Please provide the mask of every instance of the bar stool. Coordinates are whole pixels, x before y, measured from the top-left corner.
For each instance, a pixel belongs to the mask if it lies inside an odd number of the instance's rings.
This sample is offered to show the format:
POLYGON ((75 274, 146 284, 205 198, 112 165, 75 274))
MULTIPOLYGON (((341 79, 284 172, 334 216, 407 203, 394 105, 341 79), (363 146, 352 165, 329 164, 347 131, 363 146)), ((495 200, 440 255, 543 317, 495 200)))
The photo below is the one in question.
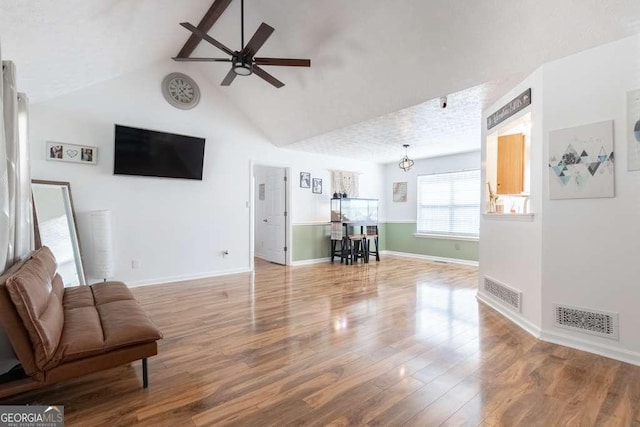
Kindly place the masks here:
POLYGON ((350 257, 352 264, 357 262, 359 258, 365 262, 363 263, 368 263, 368 259, 367 240, 365 234, 348 234, 347 238, 349 242, 348 247, 350 250, 350 257))
POLYGON ((334 257, 339 256, 341 263, 345 262, 346 257, 346 253, 348 242, 344 234, 344 229, 342 223, 331 222, 331 262, 334 263, 334 257), (338 243, 340 243, 340 246, 338 250, 338 243))
POLYGON ((380 261, 379 252, 379 246, 378 225, 368 225, 366 228, 366 235, 367 257, 375 253, 376 261, 380 261), (371 251, 370 247, 371 239, 375 240, 374 241, 375 247, 375 251, 371 251))

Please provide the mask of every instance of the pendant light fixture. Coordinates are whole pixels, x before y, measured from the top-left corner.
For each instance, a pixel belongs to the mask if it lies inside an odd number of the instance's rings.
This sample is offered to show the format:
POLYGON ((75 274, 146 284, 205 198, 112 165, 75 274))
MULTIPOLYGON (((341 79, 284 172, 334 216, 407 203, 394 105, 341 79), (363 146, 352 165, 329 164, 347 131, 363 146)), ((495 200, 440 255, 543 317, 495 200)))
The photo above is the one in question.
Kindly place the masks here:
POLYGON ((407 150, 409 146, 408 144, 404 144, 403 146, 405 149, 405 156, 400 160, 399 164, 399 168, 407 172, 413 167, 414 163, 414 161, 409 158, 407 154, 407 150))

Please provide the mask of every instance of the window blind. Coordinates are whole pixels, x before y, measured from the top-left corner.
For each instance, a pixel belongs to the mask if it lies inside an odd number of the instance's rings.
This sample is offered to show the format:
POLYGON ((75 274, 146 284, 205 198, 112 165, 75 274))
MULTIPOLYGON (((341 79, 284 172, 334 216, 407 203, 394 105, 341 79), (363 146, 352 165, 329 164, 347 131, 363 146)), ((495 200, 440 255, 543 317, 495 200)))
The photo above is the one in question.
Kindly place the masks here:
POLYGON ((480 170, 469 170, 471 171, 453 172, 418 176, 417 195, 417 233, 445 235, 464 237, 479 237, 480 201, 480 170))

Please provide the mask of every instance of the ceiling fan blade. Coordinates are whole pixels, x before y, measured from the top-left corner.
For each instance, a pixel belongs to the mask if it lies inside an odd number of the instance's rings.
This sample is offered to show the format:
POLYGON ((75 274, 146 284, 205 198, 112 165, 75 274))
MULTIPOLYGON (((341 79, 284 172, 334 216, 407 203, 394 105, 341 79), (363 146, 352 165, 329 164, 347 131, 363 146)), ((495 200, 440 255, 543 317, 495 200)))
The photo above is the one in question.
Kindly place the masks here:
MULTIPOLYGON (((206 34, 212 27, 233 0, 215 0, 200 22, 198 28, 206 34)), ((194 34, 192 34, 187 41, 177 56, 180 57, 187 57, 192 54, 195 49, 199 44, 202 38, 194 34)))
POLYGON ((308 59, 299 59, 277 58, 254 58, 254 63, 258 65, 277 66, 288 66, 307 67, 311 67, 311 61, 308 59))
POLYGON ((263 22, 258 29, 246 46, 244 48, 241 53, 242 56, 253 57, 256 53, 262 46, 274 31, 272 27, 263 22))
POLYGON ((233 69, 232 67, 228 73, 223 80, 221 84, 223 86, 229 86, 234 80, 237 75, 233 69))
POLYGON ((189 30, 195 35, 205 40, 226 53, 232 56, 235 55, 233 51, 221 43, 211 37, 207 34, 191 24, 186 22, 184 23, 180 23, 180 25, 189 30))
POLYGON ((277 88, 280 88, 284 86, 284 83, 283 83, 261 68, 255 65, 254 65, 252 69, 253 69, 253 73, 260 77, 277 88))
POLYGON ((232 62, 232 59, 228 58, 196 58, 192 57, 186 58, 176 57, 171 58, 175 61, 180 62, 232 62))

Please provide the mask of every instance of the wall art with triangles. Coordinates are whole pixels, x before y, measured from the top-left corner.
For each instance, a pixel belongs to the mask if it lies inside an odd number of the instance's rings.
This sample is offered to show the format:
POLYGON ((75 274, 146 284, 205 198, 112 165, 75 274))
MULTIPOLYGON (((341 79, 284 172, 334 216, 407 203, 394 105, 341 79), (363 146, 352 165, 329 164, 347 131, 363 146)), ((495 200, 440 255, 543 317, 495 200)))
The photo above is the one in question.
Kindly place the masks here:
POLYGON ((551 199, 603 198, 615 196, 614 185, 614 167, 615 163, 614 154, 613 121, 606 121, 576 127, 551 131, 549 135, 549 193, 551 199))

